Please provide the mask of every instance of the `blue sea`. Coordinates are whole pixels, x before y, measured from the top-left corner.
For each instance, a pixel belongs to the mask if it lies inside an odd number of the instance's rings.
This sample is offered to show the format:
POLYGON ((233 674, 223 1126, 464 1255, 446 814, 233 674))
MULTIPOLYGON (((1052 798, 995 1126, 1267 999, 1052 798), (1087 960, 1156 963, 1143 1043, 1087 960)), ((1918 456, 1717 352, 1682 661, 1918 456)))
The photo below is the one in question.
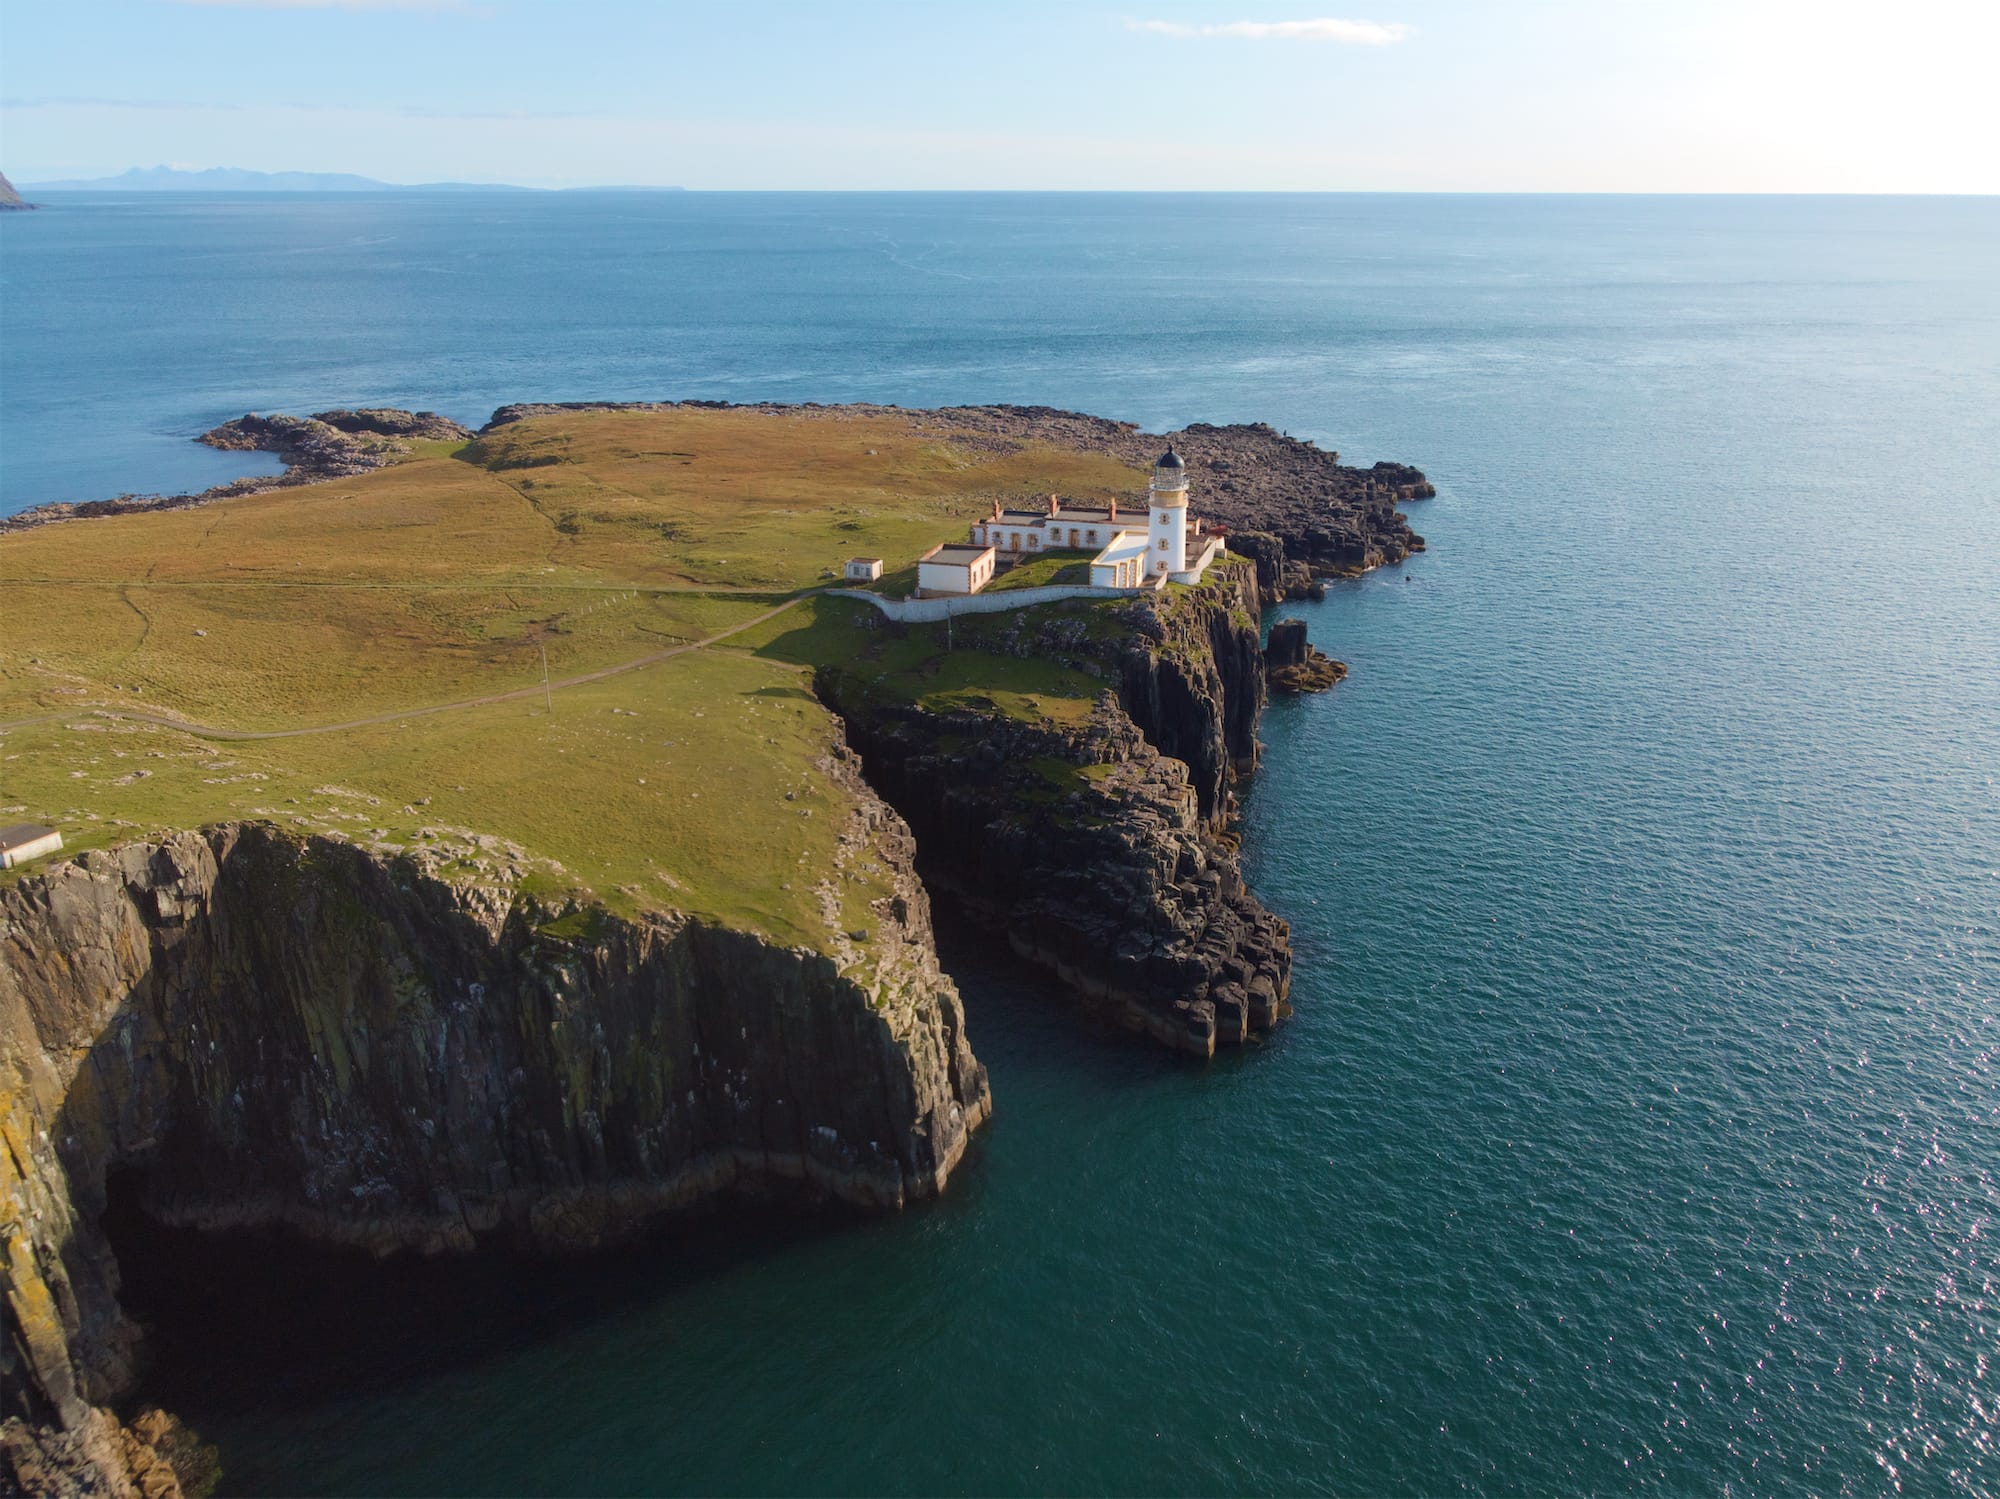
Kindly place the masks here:
POLYGON ((1297 1017, 1266 1044, 1198 1066, 1089 1026, 1041 981, 948 927, 944 939, 999 1112, 943 1201, 891 1218, 697 1227, 685 1241, 594 1265, 468 1269, 417 1293, 344 1270, 186 1279, 207 1330, 199 1358, 168 1361, 161 1393, 222 1449, 225 1493, 631 1493, 1991 1494, 2000 1490, 2000 209, 1995 199, 406 194, 218 199, 71 195, 0 222, 0 494, 5 506, 208 485, 264 462, 187 441, 242 411, 404 404, 478 422, 503 401, 594 398, 1049 403, 1145 424, 1264 420, 1357 460, 1414 462, 1439 489, 1409 510, 1429 552, 1291 607, 1353 674, 1331 694, 1272 705, 1245 822, 1249 876, 1295 932, 1297 1017))

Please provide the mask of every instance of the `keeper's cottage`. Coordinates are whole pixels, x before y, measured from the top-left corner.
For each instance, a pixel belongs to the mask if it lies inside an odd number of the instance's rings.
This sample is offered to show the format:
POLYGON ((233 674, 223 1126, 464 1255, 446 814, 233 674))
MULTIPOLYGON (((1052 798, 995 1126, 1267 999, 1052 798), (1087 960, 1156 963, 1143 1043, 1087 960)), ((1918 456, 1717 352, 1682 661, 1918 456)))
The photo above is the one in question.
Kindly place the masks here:
POLYGON ((1091 583, 1100 587, 1157 588, 1168 582, 1195 583, 1224 548, 1224 533, 1189 515, 1186 464, 1171 445, 1155 463, 1143 528, 1138 513, 1121 513, 1115 500, 1105 507, 1072 504, 1050 495, 1045 509, 1004 509, 996 502, 991 514, 971 527, 970 541, 975 547, 992 547, 998 557, 1013 561, 1049 550, 1092 549, 1091 583))

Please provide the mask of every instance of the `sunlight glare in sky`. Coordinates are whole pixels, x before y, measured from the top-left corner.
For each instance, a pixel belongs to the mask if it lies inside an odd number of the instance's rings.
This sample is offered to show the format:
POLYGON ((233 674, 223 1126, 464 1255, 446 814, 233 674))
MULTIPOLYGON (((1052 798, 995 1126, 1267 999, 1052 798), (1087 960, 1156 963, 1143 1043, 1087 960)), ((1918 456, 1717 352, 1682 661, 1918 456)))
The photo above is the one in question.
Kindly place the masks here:
POLYGON ((1801 0, 1406 0, 1356 13, 1327 6, 1172 0, 1117 10, 1040 0, 1003 5, 744 0, 721 7, 596 0, 116 0, 55 6, 0 0, 0 165, 18 182, 100 175, 171 161, 272 171, 354 172, 390 181, 465 180, 550 185, 671 183, 704 188, 898 188, 1621 191, 1993 192, 2000 189, 2000 116, 1987 72, 2000 49, 2000 6, 1922 0, 1891 7, 1801 0))

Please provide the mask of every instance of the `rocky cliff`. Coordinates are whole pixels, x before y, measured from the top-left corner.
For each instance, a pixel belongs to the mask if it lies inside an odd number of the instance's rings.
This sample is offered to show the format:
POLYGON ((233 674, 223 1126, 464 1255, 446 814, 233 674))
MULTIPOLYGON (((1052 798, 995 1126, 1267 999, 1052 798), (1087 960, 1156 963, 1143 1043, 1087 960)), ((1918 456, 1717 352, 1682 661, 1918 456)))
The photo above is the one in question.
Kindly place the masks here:
POLYGON ((937 712, 869 695, 861 681, 835 668, 819 673, 819 691, 845 722, 873 784, 916 829, 924 876, 1024 957, 1051 970, 1081 997, 1164 1044, 1203 1055, 1273 1026, 1287 1013, 1291 958, 1288 924, 1266 911, 1244 885, 1232 825, 1235 776, 1255 764, 1263 680, 1249 570, 1224 568, 1198 588, 1157 596, 1110 617, 1116 629, 1093 631, 1103 611, 1056 606, 958 622, 983 649, 1094 667, 1108 688, 1085 724, 1025 721, 994 711, 937 712))
POLYGON ((457 883, 422 863, 246 823, 88 854, 0 890, 0 1289, 5 1289, 0 1474, 26 1493, 176 1493, 171 1422, 152 1413, 126 1427, 110 1409, 132 1392, 143 1350, 117 1299, 119 1272, 99 1226, 109 1170, 138 1169, 148 1210, 167 1223, 213 1227, 283 1224, 310 1240, 373 1250, 463 1251, 500 1232, 559 1249, 596 1246, 670 1210, 726 1193, 797 1194, 892 1206, 937 1193, 990 1106, 986 1077, 967 1045, 957 992, 939 970, 907 826, 868 796, 842 851, 900 872, 869 933, 850 933, 833 956, 667 914, 621 918, 595 906, 550 908, 508 890, 457 883))

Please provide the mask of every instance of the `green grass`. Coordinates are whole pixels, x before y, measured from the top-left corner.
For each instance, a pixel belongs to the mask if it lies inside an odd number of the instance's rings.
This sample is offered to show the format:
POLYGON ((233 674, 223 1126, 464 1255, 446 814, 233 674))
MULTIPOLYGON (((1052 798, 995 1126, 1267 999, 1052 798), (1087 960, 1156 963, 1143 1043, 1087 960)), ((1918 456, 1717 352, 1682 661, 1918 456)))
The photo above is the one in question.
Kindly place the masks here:
POLYGON ((16 596, 33 602, 9 621, 9 648, 0 659, 0 719, 88 706, 141 707, 201 722, 257 731, 300 727, 531 685, 541 679, 544 654, 552 677, 578 674, 718 633, 771 607, 769 598, 606 588, 478 588, 186 583, 161 586, 18 585, 16 596))
POLYGON ((73 850, 230 818, 267 816, 283 825, 392 848, 454 848, 460 833, 487 833, 522 847, 507 878, 540 873, 547 889, 587 887, 616 908, 676 907, 809 944, 827 938, 809 886, 831 867, 833 842, 851 801, 812 767, 835 737, 801 670, 749 654, 708 651, 557 694, 552 716, 539 700, 502 704, 329 735, 222 743, 151 725, 84 718, 12 729, 0 737, 0 798, 10 817, 52 822, 73 850), (449 831, 443 839, 419 836, 425 828, 449 831))
POLYGON ((935 712, 962 710, 995 711, 1023 721, 1073 724, 1085 721, 1106 684, 1100 679, 1041 657, 1023 657, 978 649, 976 622, 959 620, 949 631, 944 624, 899 624, 886 620, 869 604, 841 599, 814 599, 733 639, 729 645, 771 660, 835 670, 863 697, 908 703, 935 712))
POLYGON ((882 556, 894 570, 941 540, 964 538, 966 524, 996 498, 1057 491, 1093 499, 1130 493, 1143 481, 1138 473, 1107 457, 1030 444, 1010 452, 961 448, 894 415, 684 411, 538 418, 501 429, 466 450, 462 459, 509 486, 552 525, 567 518, 577 527, 557 548, 560 561, 623 572, 664 567, 684 583, 792 588, 837 580, 840 564, 850 556, 882 556))
POLYGON ((1045 552, 1023 560, 996 576, 988 588, 993 591, 1061 584, 1090 584, 1089 562, 1094 552, 1063 549, 1045 552))
POLYGON ((457 457, 472 444, 460 439, 423 439, 407 438, 401 440, 408 449, 410 458, 446 458, 457 457))
MULTIPOLYGON (((1086 498, 1132 493, 1144 477, 1101 455, 954 442, 897 414, 690 412, 560 414, 514 425, 474 444, 415 442, 407 460, 365 476, 174 511, 65 523, 0 537, 0 583, 10 602, 0 641, 0 816, 53 823, 73 849, 246 816, 392 848, 429 847, 451 867, 546 893, 587 892, 620 909, 681 909, 819 946, 830 939, 814 882, 826 876, 849 798, 816 767, 837 728, 811 691, 811 670, 832 664, 867 691, 941 710, 985 706, 1035 722, 1083 717, 1102 684, 1053 663, 947 646, 943 630, 888 628, 867 605, 812 598, 725 644, 554 693, 553 715, 540 696, 301 737, 235 742, 99 714, 136 709, 235 731, 290 731, 534 687, 547 667, 555 679, 623 664, 727 630, 832 575, 849 555, 882 555, 914 581, 910 560, 992 503, 1060 491, 1086 498)), ((870 926, 873 889, 859 877, 835 892, 841 922, 870 926)))
POLYGON ((908 599, 916 592, 918 569, 913 562, 907 566, 886 571, 882 577, 868 587, 868 591, 875 592, 892 599, 908 599))

